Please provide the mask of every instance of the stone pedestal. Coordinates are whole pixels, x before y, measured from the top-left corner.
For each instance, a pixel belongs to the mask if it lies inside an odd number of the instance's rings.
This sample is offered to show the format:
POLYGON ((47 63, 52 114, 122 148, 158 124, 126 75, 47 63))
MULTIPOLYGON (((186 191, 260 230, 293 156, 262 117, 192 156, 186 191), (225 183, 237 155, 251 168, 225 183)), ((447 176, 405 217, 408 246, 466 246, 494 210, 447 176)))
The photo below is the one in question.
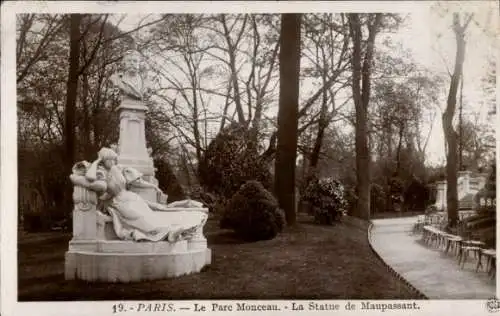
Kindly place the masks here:
POLYGON ((118 150, 119 159, 117 163, 132 167, 143 173, 145 177, 154 177, 154 172, 155 172, 152 160, 148 153, 145 134, 145 115, 147 108, 142 101, 139 101, 128 98, 123 98, 119 108, 120 122, 120 128, 118 150))
POLYGON ((458 200, 460 200, 465 196, 470 193, 470 189, 471 171, 459 171, 457 175, 458 179, 457 178, 458 185, 458 189, 457 187, 458 193, 458 200))
POLYGON ((189 241, 188 246, 189 250, 192 251, 207 249, 207 241, 203 233, 203 227, 200 227, 195 236, 189 241))
MULTIPOLYGON (((174 277, 199 272, 207 265, 211 265, 211 251, 207 246, 207 241, 203 233, 202 226, 191 239, 174 242, 163 241, 157 242, 139 242, 120 240, 114 232, 112 218, 102 213, 96 209, 97 197, 95 193, 81 186, 75 186, 73 197, 75 205, 73 213, 74 228, 73 237, 69 244, 68 250, 65 255, 65 280, 72 280, 76 279, 94 282, 136 282, 174 277)), ((158 213, 158 219, 164 222, 170 218, 190 216, 191 212, 197 212, 208 213, 208 208, 170 208, 165 211, 158 213)))
MULTIPOLYGON (((110 282, 114 283, 118 282, 122 283, 137 282, 162 279, 200 272, 204 266, 211 264, 211 250, 207 248, 183 252, 171 251, 152 252, 148 249, 152 246, 148 243, 141 244, 135 243, 118 242, 114 247, 121 248, 121 252, 78 252, 68 251, 65 255, 66 264, 65 275, 66 280, 72 280, 76 279, 94 282, 110 282), (135 249, 131 252, 134 247, 144 249, 135 249)), ((169 247, 168 243, 155 243, 154 247, 163 246, 169 247)))
POLYGON ((73 196, 74 206, 72 220, 73 218, 73 240, 94 240, 97 232, 97 216, 96 212, 97 198, 97 194, 81 186, 74 186, 73 196))
POLYGON ((437 189, 436 204, 435 204, 438 210, 445 210, 447 205, 446 192, 447 185, 446 181, 438 181, 436 184, 437 189))
MULTIPOLYGON (((131 167, 141 172, 145 181, 158 185, 158 181, 155 177, 155 170, 153 161, 148 152, 146 144, 145 127, 145 117, 147 108, 142 101, 132 99, 127 97, 123 97, 119 108, 120 122, 120 128, 118 148, 118 163, 125 166, 131 167)), ((143 199, 154 202, 158 201, 157 196, 157 192, 151 188, 144 189, 136 188, 130 189, 140 195, 143 199)))

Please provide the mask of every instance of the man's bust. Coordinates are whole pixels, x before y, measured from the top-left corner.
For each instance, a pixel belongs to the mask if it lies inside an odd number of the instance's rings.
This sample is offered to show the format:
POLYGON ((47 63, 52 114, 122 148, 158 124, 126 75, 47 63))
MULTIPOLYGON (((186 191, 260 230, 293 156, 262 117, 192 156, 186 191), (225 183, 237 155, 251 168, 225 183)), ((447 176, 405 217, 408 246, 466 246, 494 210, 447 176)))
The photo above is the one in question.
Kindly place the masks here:
POLYGON ((126 52, 122 60, 123 71, 118 73, 113 74, 110 78, 113 84, 118 87, 123 95, 135 100, 144 100, 149 89, 146 84, 141 63, 141 55, 136 50, 131 50, 126 52))

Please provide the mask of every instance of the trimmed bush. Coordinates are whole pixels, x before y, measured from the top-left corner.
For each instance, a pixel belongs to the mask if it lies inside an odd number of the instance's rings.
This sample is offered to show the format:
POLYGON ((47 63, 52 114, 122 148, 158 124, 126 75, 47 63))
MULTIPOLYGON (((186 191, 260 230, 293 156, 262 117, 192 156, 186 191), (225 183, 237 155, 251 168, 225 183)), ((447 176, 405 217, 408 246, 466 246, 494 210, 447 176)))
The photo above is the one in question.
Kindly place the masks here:
POLYGON ((283 230, 285 223, 285 216, 282 210, 278 206, 278 202, 270 192, 266 190, 260 182, 256 181, 247 181, 233 196, 226 206, 224 214, 220 222, 220 227, 224 229, 233 229, 237 235, 244 240, 249 241, 267 240, 272 239, 283 230))
POLYGON ((248 129, 244 126, 237 124, 232 124, 221 131, 209 145, 203 156, 198 168, 200 182, 206 190, 219 196, 230 199, 246 181, 253 180, 261 182, 266 189, 270 190, 272 187, 272 176, 265 160, 260 157, 255 146, 249 141, 250 137, 248 129))
POLYGON ((309 203, 311 207, 309 211, 314 217, 316 222, 320 224, 329 225, 333 224, 333 222, 338 221, 346 214, 348 205, 344 188, 340 182, 332 178, 319 179, 313 178, 310 181, 305 191, 304 200, 309 203))

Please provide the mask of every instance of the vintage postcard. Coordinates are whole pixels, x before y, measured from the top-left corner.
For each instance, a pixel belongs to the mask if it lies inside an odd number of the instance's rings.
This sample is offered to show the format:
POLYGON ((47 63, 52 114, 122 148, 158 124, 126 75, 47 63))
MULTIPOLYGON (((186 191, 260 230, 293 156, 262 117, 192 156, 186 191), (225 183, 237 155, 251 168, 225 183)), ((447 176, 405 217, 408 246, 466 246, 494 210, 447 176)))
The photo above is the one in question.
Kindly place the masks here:
POLYGON ((497 231, 497 72, 500 5, 494 1, 164 1, 15 1, 1 5, 1 314, 5 316, 32 315, 249 315, 259 311, 266 315, 390 314, 395 315, 485 315, 499 313, 496 267, 497 231))

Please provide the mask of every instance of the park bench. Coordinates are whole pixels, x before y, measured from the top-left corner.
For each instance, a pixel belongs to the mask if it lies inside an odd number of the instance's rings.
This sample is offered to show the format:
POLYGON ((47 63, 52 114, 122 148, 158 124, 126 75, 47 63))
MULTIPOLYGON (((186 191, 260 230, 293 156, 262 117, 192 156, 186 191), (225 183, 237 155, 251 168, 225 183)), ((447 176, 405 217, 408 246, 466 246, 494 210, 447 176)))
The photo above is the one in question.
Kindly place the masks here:
POLYGON ((444 247, 445 253, 447 253, 451 250, 453 250, 458 256, 459 248, 461 247, 461 243, 463 240, 463 238, 459 236, 452 234, 447 234, 445 238, 445 249, 444 247))
POLYGON ((442 245, 444 242, 444 240, 447 235, 447 233, 433 226, 429 225, 425 225, 423 228, 423 238, 424 242, 432 246, 438 247, 442 245))
POLYGON ((495 276, 496 272, 496 250, 494 249, 482 249, 479 253, 478 261, 476 267, 476 272, 479 271, 480 266, 482 266, 482 262, 481 259, 483 256, 486 257, 486 270, 488 274, 489 275, 493 278, 495 276))
POLYGON ((474 254, 474 259, 478 259, 483 247, 484 247, 484 242, 477 240, 463 240, 461 243, 460 252, 458 258, 459 266, 461 263, 461 268, 463 268, 468 257, 471 252, 474 254))

